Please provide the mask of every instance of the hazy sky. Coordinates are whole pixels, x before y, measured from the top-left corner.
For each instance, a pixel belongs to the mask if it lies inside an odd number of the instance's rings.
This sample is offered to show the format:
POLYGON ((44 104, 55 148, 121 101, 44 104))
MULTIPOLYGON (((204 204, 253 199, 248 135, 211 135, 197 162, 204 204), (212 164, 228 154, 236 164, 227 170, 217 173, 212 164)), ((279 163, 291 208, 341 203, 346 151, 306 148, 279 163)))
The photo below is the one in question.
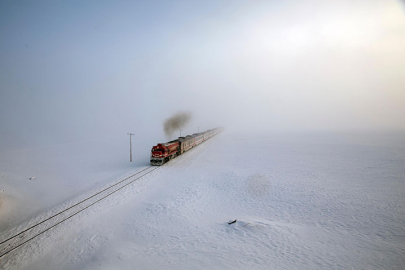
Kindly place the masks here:
POLYGON ((391 0, 279 1, 17 1, 0 1, 0 134, 2 143, 18 144, 25 141, 55 142, 80 140, 98 134, 122 134, 133 132, 147 136, 151 133, 157 133, 164 139, 162 124, 165 119, 178 111, 191 111, 194 117, 187 131, 192 132, 219 125, 231 127, 264 128, 281 130, 405 129, 405 11, 403 2, 391 0))

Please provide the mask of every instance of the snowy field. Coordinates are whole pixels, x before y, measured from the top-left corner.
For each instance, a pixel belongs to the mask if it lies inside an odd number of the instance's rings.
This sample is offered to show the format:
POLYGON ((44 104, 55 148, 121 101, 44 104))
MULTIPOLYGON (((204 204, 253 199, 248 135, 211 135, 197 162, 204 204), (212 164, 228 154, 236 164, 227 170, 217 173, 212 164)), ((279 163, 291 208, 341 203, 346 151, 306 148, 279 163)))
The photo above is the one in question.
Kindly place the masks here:
MULTIPOLYGON (((226 131, 132 184, 128 187, 0 259, 0 269, 405 269, 405 134, 399 134, 343 134, 259 135, 237 134, 226 131), (228 225, 235 218, 237 223, 228 225)), ((1 154, 0 184, 3 190, 0 221, 1 238, 24 227, 25 222, 54 208, 61 208, 64 204, 147 166, 143 158, 149 156, 149 152, 137 156, 133 165, 127 162, 127 155, 120 156, 111 144, 110 156, 100 149, 96 160, 90 158, 97 147, 75 145, 71 150, 82 157, 72 161, 72 156, 45 161, 46 152, 34 160, 24 156, 1 154), (36 179, 28 180, 33 175, 36 179)))
POLYGON ((139 150, 143 155, 134 156, 134 163, 129 163, 129 142, 125 136, 120 142, 87 141, 41 147, 41 146, 10 151, 6 150, 0 152, 0 233, 55 207, 66 201, 73 199, 82 194, 107 184, 116 178, 137 170, 133 165, 138 163, 138 167, 148 165, 149 148, 134 141, 133 150, 139 150))

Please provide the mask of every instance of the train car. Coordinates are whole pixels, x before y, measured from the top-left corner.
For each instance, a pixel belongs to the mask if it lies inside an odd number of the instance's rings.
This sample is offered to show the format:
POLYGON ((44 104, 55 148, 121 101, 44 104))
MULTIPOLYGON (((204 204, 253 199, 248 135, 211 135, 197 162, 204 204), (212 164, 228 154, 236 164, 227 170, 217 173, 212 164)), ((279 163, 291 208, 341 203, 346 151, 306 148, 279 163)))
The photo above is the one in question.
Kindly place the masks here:
POLYGON ((209 131, 204 132, 204 136, 203 134, 204 138, 204 141, 209 139, 210 138, 209 135, 210 135, 209 131))
POLYGON ((217 128, 215 129, 209 130, 200 133, 196 133, 192 135, 188 135, 184 137, 179 137, 178 139, 165 143, 161 143, 156 145, 152 147, 151 153, 150 164, 158 166, 162 165, 167 162, 179 155, 180 155, 198 145, 221 132, 223 129, 217 128))
POLYGON ((182 154, 186 151, 190 150, 191 148, 195 146, 195 138, 192 136, 189 135, 185 137, 179 137, 180 147, 180 154, 182 154))
POLYGON ((204 141, 204 135, 201 133, 195 133, 197 134, 193 134, 193 135, 195 139, 195 145, 198 145, 204 141))
POLYGON ((179 140, 175 140, 165 143, 158 144, 152 148, 150 161, 151 165, 162 165, 173 158, 178 155, 180 147, 180 144, 179 140))

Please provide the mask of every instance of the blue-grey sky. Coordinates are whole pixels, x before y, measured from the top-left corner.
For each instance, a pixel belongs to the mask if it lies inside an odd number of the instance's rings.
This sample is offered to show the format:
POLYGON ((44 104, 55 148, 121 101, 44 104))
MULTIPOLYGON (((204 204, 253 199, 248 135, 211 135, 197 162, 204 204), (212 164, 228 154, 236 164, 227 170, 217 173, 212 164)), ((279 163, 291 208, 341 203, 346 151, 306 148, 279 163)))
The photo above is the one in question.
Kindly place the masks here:
POLYGON ((136 131, 144 136, 157 132, 163 138, 162 122, 176 111, 191 111, 194 117, 186 132, 217 126, 281 129, 294 130, 405 129, 405 60, 405 14, 402 2, 393 0, 287 1, 0 1, 0 118, 2 143, 12 145, 82 140, 100 134, 123 134, 136 131))

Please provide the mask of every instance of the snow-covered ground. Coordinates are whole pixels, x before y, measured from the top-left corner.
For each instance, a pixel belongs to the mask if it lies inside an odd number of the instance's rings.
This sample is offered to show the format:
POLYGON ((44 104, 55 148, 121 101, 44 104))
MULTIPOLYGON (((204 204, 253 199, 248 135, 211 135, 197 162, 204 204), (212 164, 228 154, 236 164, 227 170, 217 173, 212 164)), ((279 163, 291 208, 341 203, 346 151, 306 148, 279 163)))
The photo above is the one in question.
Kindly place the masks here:
POLYGON ((147 166, 151 142, 133 142, 133 149, 134 153, 133 163, 129 163, 129 138, 125 137, 120 140, 104 141, 90 141, 53 145, 45 147, 40 146, 24 149, 0 151, 0 202, 2 206, 0 210, 0 234, 38 215, 50 210, 64 202, 69 201, 100 187, 108 184, 113 180, 135 171, 141 166, 147 166))
MULTIPOLYGON (((405 159, 405 134, 344 135, 317 134, 273 135, 269 134, 253 135, 225 132, 139 180, 123 190, 0 259, 0 268, 11 269, 403 269, 405 264, 405 159), (235 218, 237 223, 228 225, 235 218)), ((118 158, 111 164, 111 156, 105 155, 105 160, 98 158, 100 164, 87 173, 95 180, 98 173, 104 175, 101 182, 90 180, 88 185, 83 186, 77 181, 61 197, 49 200, 54 207, 105 184, 116 181, 124 176, 145 166, 139 158, 131 167, 118 158)), ((5 234, 22 221, 40 212, 45 201, 35 197, 40 203, 33 206, 36 210, 25 211, 26 217, 12 217, 12 226, 1 218, 0 224, 5 227, 0 233, 5 234)), ((27 192, 44 178, 39 164, 33 180, 26 180, 27 192)), ((0 184, 17 191, 7 180, 12 173, 4 166, 0 184)), ((19 171, 14 159, 7 167, 19 171)), ((54 185, 68 186, 64 179, 54 185)), ((11 217, 9 213, 3 213, 3 217, 11 217)), ((3 164, 8 158, 1 156, 3 164)), ((33 198, 25 198, 28 203, 33 198)))

